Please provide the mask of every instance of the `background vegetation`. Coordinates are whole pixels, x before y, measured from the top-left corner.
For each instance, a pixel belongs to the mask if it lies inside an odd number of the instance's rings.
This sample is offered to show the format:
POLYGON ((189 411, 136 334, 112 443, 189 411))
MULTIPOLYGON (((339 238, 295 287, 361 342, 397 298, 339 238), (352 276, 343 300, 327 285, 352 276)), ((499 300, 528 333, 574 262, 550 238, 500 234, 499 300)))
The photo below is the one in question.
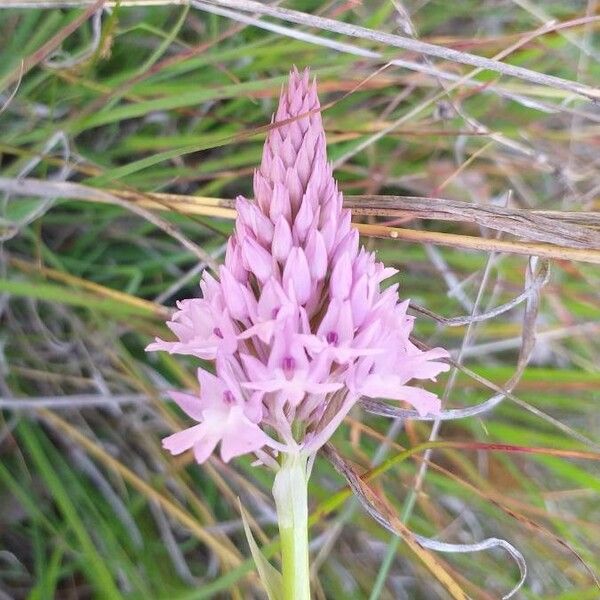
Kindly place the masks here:
MULTIPOLYGON (((600 118, 592 85, 600 80, 597 1, 516 0, 291 1, 280 4, 306 13, 467 53, 445 59, 393 46, 393 38, 367 40, 325 30, 322 21, 302 24, 236 11, 226 17, 205 12, 206 5, 120 6, 90 18, 100 3, 86 9, 35 8, 43 2, 2 0, 0 14, 0 269, 0 598, 160 598, 178 600, 261 597, 238 515, 237 496, 253 515, 255 536, 265 545, 276 538, 269 474, 244 459, 225 465, 215 456, 201 469, 186 456, 176 460, 162 452, 159 439, 186 421, 163 396, 165 388, 194 386, 192 363, 143 353, 177 299, 195 296, 200 270, 219 261, 232 224, 225 200, 251 193, 251 179, 280 89, 292 64, 311 67, 318 80, 331 156, 343 192, 358 206, 375 206, 370 215, 356 213, 367 243, 400 272, 401 293, 414 301, 419 341, 449 347, 457 367, 435 385, 447 408, 471 407, 504 390, 509 395, 489 413, 437 425, 371 416, 357 408, 333 439, 338 452, 360 472, 383 463, 368 484, 410 530, 448 542, 468 544, 492 537, 506 539, 523 553, 530 572, 519 597, 561 600, 599 598, 600 540, 600 370, 600 252, 598 215, 600 118), (460 60, 465 55, 496 57, 533 75, 505 76, 503 69, 477 71, 460 60), (240 14, 279 25, 271 32, 240 21, 240 14), (420 211, 406 211, 408 196, 432 198, 420 211), (463 219, 447 200, 461 201, 476 209, 463 219), (491 310, 516 298, 522 301, 500 315, 491 310), (432 437, 440 441, 430 456, 421 445, 432 437), (384 207, 378 195, 398 196, 384 207), (535 79, 537 73, 567 81, 535 79)), ((315 598, 461 598, 444 583, 444 573, 470 598, 499 598, 519 580, 516 564, 501 547, 473 554, 437 554, 434 568, 342 493, 346 484, 323 457, 317 462, 311 484, 315 598)))

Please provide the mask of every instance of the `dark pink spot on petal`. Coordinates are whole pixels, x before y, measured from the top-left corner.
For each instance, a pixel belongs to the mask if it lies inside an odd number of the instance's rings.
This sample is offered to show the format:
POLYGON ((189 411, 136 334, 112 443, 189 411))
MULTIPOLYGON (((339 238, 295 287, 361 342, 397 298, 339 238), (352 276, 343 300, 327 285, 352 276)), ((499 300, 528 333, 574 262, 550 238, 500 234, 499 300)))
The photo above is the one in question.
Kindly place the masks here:
POLYGON ((282 363, 282 370, 288 375, 292 374, 295 368, 295 361, 293 357, 288 356, 283 358, 282 363))
POLYGON ((327 343, 328 343, 332 345, 337 345, 339 338, 338 334, 335 331, 331 331, 327 333, 326 338, 327 343))

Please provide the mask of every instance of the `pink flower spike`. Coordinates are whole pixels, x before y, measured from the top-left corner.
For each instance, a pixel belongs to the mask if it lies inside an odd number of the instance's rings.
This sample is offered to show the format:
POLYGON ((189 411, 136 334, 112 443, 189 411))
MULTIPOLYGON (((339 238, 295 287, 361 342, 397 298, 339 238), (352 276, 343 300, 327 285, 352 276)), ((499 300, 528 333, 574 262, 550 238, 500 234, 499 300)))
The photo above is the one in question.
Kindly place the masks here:
POLYGON ((447 352, 439 347, 424 353, 410 341, 414 318, 406 314, 408 302, 398 300, 398 283, 381 289, 382 282, 398 272, 378 262, 374 254, 362 248, 327 159, 325 137, 315 83, 310 81, 308 71, 293 70, 283 91, 264 146, 261 164, 253 176, 254 199, 236 198, 238 216, 217 280, 205 271, 200 285, 203 298, 183 301, 168 324, 176 341, 155 340, 147 349, 186 354, 216 363, 215 375, 199 369, 200 395, 173 391, 172 398, 193 422, 191 427, 165 438, 164 447, 176 454, 192 449, 197 462, 203 462, 219 446, 224 461, 246 453, 257 453, 262 463, 277 467, 276 452, 313 454, 326 442, 361 395, 410 403, 422 415, 436 415, 441 408, 437 395, 414 386, 415 380, 433 379, 448 369, 447 352))

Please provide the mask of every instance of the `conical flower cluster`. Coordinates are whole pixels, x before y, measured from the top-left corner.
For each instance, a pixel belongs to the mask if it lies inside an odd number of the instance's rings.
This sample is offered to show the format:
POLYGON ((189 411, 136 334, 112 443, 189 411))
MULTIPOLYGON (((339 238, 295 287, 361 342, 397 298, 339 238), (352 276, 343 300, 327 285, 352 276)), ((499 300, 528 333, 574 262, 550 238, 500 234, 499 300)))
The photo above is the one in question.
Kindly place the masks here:
POLYGON ((326 156, 326 145, 315 81, 309 83, 309 72, 292 71, 266 141, 261 165, 254 175, 255 202, 238 196, 236 207, 238 215, 218 281, 205 271, 201 283, 202 298, 181 301, 169 327, 179 340, 170 342, 157 339, 147 350, 161 350, 215 361, 215 375, 199 368, 200 395, 172 392, 173 400, 198 424, 164 439, 164 446, 175 455, 192 447, 197 461, 204 462, 218 444, 224 461, 249 452, 265 459, 279 452, 312 454, 322 446, 361 396, 409 402, 421 414, 436 414, 441 407, 436 395, 408 384, 414 379, 431 379, 449 367, 438 359, 448 355, 441 347, 424 353, 409 341, 414 319, 406 314, 408 301, 398 302, 397 283, 382 291, 381 282, 397 272, 386 267, 359 244, 359 236, 343 203, 326 156))

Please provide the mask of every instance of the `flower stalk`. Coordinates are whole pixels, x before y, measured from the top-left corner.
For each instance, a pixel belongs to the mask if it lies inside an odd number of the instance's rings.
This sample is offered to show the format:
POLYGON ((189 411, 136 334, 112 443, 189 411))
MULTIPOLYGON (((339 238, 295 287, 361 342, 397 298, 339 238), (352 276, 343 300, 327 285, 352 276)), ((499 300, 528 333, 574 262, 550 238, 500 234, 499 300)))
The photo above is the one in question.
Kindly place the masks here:
POLYGON ((276 506, 280 536, 282 563, 282 600, 310 600, 310 584, 308 538, 308 516, 307 493, 308 478, 307 463, 308 457, 302 453, 285 455, 281 467, 276 474, 273 489, 273 494, 276 506))

